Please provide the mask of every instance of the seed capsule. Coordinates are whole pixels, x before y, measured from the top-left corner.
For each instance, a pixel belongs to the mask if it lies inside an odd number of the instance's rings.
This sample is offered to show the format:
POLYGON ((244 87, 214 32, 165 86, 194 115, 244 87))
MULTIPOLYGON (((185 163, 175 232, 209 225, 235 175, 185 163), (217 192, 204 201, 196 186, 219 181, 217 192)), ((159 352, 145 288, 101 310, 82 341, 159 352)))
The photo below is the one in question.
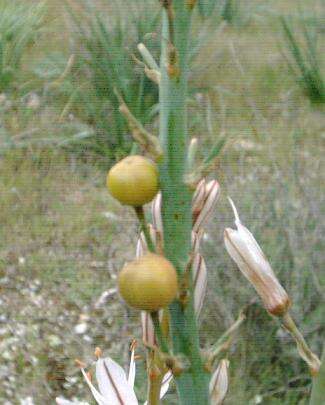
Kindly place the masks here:
POLYGON ((119 290, 122 297, 126 302, 130 306, 137 309, 149 311, 156 311, 169 305, 176 296, 178 288, 176 271, 172 264, 164 257, 156 254, 149 253, 136 260, 126 264, 120 273, 118 279, 119 290))
POLYGON ((135 207, 143 205, 150 202, 154 198, 157 193, 159 188, 158 183, 158 171, 156 165, 148 159, 142 156, 132 155, 123 159, 112 167, 108 173, 107 178, 107 186, 111 195, 123 204, 130 205, 135 207))

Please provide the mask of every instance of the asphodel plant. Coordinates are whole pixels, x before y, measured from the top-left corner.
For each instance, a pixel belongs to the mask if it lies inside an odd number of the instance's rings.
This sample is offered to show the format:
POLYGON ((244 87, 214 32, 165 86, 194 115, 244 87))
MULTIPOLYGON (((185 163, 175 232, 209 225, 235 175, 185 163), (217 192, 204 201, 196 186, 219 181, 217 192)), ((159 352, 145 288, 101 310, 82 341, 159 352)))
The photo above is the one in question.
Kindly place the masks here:
MULTIPOLYGON (((157 405, 167 392, 172 380, 176 385, 179 404, 186 405, 222 404, 229 386, 228 371, 231 361, 227 357, 227 352, 239 327, 246 317, 242 310, 235 323, 222 335, 208 352, 201 350, 197 322, 202 306, 207 287, 207 269, 200 248, 204 225, 211 216, 220 191, 218 181, 206 179, 215 156, 220 148, 218 143, 205 161, 195 167, 193 163, 197 142, 196 138, 189 141, 187 127, 187 90, 191 19, 196 0, 160 0, 162 11, 161 56, 159 65, 142 43, 138 47, 144 62, 137 61, 144 67, 146 74, 159 86, 159 104, 160 120, 159 137, 150 134, 132 114, 116 89, 116 94, 120 101, 120 110, 127 120, 132 134, 142 153, 129 156, 112 167, 107 176, 107 185, 111 195, 123 204, 132 207, 139 221, 141 230, 134 260, 125 264, 118 277, 118 287, 121 296, 127 305, 140 311, 144 347, 146 351, 147 381, 147 404, 157 405), (143 206, 151 202, 151 225, 147 220, 147 214, 143 206)), ((299 353, 309 366, 312 375, 316 375, 320 366, 320 360, 311 351, 289 314, 290 299, 254 237, 241 222, 234 203, 230 200, 235 216, 236 229, 226 228, 225 233, 226 249, 243 274, 254 287, 267 311, 273 316, 279 318, 296 341, 299 353)), ((103 358, 100 349, 96 350, 96 370, 98 390, 83 365, 79 365, 96 401, 101 405, 131 405, 140 403, 133 388, 136 374, 135 344, 132 344, 128 374, 110 357, 103 358)), ((58 397, 57 404, 70 404, 67 400, 58 397)))

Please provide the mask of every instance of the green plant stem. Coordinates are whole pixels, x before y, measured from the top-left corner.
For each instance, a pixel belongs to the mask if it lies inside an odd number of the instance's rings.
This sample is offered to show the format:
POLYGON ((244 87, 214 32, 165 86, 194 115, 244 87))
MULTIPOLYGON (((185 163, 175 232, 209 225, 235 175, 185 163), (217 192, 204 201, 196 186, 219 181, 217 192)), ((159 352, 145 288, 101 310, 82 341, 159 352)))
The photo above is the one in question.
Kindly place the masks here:
POLYGON ((301 357, 308 365, 312 376, 314 376, 318 374, 320 366, 320 361, 318 357, 311 351, 305 340, 303 336, 295 324, 290 314, 287 312, 282 318, 283 325, 289 332, 296 342, 297 349, 301 357))
POLYGON ((151 317, 154 327, 157 340, 159 347, 162 352, 167 353, 169 352, 168 346, 162 332, 159 319, 159 313, 154 311, 150 313, 151 317))
POLYGON ((325 343, 323 346, 323 351, 319 373, 314 380, 313 385, 310 403, 310 405, 319 405, 323 403, 325 396, 325 343))
POLYGON ((140 224, 142 232, 144 234, 148 249, 150 252, 155 253, 155 247, 151 238, 149 230, 144 211, 143 206, 138 206, 140 207, 134 207, 135 211, 136 214, 140 224))
POLYGON ((247 318, 242 310, 239 315, 236 321, 230 326, 228 330, 223 333, 223 334, 218 340, 213 347, 211 353, 209 360, 209 364, 212 368, 213 363, 217 357, 223 350, 227 350, 230 346, 233 340, 234 336, 238 329, 244 321, 247 318))
POLYGON ((148 395, 148 405, 159 405, 160 401, 160 393, 163 376, 158 376, 154 378, 149 378, 148 395))
POLYGON ((153 69, 159 71, 160 69, 158 65, 149 51, 142 42, 139 44, 138 45, 138 49, 142 56, 145 62, 149 67, 151 69, 153 69))
MULTIPOLYGON (((174 265, 180 278, 184 272, 190 256, 192 219, 191 214, 191 192, 184 182, 185 173, 187 165, 187 117, 186 102, 187 98, 188 54, 188 41, 190 33, 190 26, 191 12, 184 0, 173 1, 174 28, 170 30, 168 24, 168 12, 163 9, 163 19, 161 69, 160 96, 160 141, 163 148, 164 159, 160 166, 160 178, 162 194, 162 215, 164 231, 164 252, 166 256, 174 265), (177 53, 179 74, 174 77, 170 77, 167 72, 168 54, 170 48, 169 35, 171 31, 175 37, 173 45, 177 53)), ((204 370, 200 353, 198 332, 193 305, 192 293, 189 301, 185 309, 178 300, 174 301, 170 307, 170 327, 174 354, 184 356, 191 366, 175 379, 179 397, 179 403, 185 405, 204 405, 209 403, 208 394, 208 375, 204 370)))

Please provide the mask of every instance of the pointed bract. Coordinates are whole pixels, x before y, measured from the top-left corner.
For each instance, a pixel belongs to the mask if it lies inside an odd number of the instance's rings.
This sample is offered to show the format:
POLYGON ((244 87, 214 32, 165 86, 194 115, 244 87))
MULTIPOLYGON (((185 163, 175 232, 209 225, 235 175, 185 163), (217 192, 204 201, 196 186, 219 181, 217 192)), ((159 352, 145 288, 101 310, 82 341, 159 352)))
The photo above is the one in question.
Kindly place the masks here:
POLYGON ((85 379, 85 380, 89 387, 91 391, 94 398, 99 405, 109 405, 107 400, 104 397, 95 387, 90 380, 87 374, 83 368, 82 367, 81 371, 85 379))
POLYGON ((168 371, 163 378, 162 384, 161 387, 160 395, 160 399, 162 399, 168 391, 170 383, 173 377, 172 372, 170 371, 168 371))
POLYGON ((132 344, 129 369, 128 380, 129 385, 130 385, 133 389, 135 380, 136 372, 135 353, 135 340, 132 344))

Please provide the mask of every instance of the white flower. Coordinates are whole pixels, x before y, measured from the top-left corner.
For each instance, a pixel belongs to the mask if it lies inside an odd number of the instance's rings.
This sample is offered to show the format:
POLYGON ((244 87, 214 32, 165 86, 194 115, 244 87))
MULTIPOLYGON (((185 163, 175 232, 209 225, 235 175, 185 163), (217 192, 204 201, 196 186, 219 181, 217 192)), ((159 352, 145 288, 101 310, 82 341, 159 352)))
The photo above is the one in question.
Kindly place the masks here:
POLYGON ((237 230, 226 228, 224 234, 224 239, 226 248, 229 254, 236 263, 243 274, 250 282, 260 296, 268 312, 276 316, 281 316, 286 313, 290 305, 290 301, 286 292, 279 282, 263 252, 252 234, 245 226, 241 224, 236 208, 232 200, 229 198, 231 204, 234 212, 237 230))
MULTIPOLYGON (((125 372, 121 366, 109 357, 103 358, 99 357, 99 355, 95 365, 98 390, 93 384, 88 373, 81 367, 81 371, 91 391, 94 398, 99 405, 139 405, 134 390, 134 386, 136 371, 135 357, 134 350, 134 345, 132 345, 131 352, 131 356, 128 375, 125 372)), ((169 371, 164 377, 160 391, 161 398, 165 395, 168 390, 170 381, 172 376, 169 371)), ((59 405, 80 405, 83 403, 69 401, 62 398, 56 398, 56 403, 59 405)))

